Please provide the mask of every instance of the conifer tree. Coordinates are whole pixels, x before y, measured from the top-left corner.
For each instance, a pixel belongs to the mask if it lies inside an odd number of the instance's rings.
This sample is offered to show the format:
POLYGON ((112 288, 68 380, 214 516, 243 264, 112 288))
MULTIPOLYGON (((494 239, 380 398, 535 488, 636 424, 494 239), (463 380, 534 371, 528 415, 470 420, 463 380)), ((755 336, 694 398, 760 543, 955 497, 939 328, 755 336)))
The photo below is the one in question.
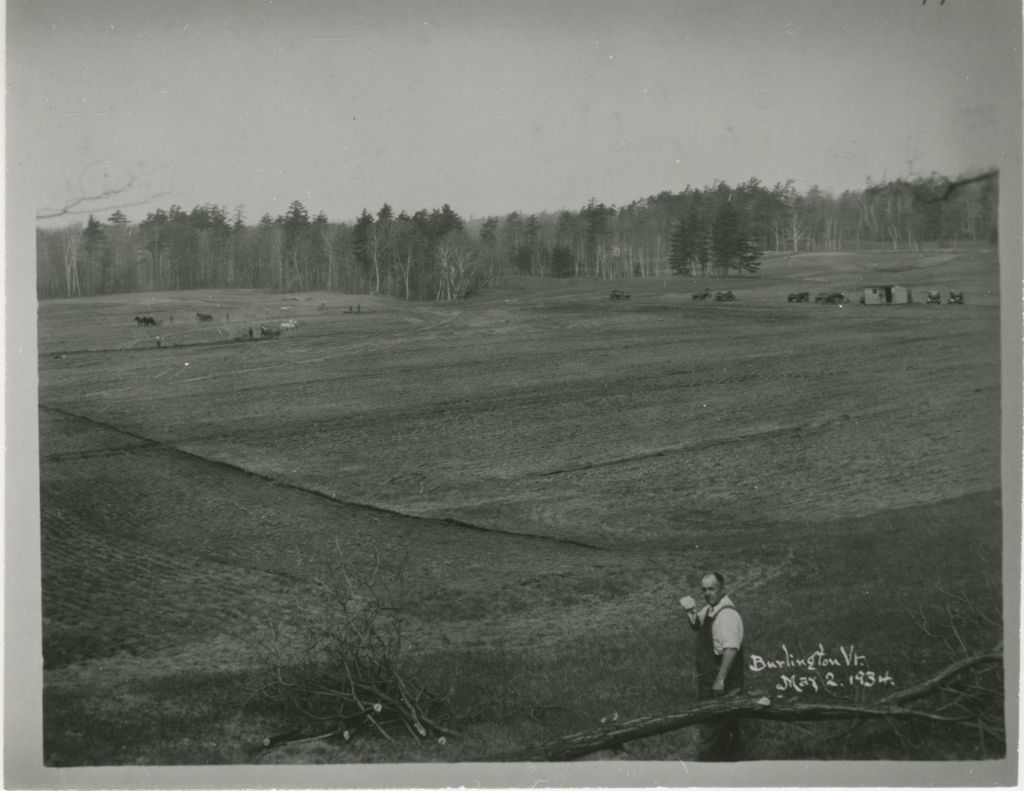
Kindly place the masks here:
POLYGON ((679 275, 688 274, 694 254, 695 246, 686 217, 682 217, 677 222, 670 239, 669 265, 673 274, 679 275))

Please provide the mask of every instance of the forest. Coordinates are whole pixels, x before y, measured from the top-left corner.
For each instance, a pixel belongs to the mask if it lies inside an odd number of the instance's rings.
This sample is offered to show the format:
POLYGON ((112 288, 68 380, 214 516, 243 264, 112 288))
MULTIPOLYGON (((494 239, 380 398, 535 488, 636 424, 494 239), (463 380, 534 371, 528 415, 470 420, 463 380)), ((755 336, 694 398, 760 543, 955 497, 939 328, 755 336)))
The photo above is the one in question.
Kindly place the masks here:
POLYGON ((287 292, 310 290, 384 294, 404 299, 451 301, 466 297, 502 275, 616 278, 680 275, 726 276, 758 272, 764 253, 847 252, 863 249, 919 250, 924 245, 955 247, 962 241, 996 241, 998 218, 998 179, 992 171, 953 179, 933 173, 928 177, 888 180, 837 196, 814 187, 801 194, 791 180, 769 187, 756 179, 732 186, 720 181, 709 187, 667 191, 617 207, 592 200, 579 209, 465 219, 448 205, 407 214, 386 203, 373 213, 366 209, 352 221, 333 222, 321 211, 313 215, 298 199, 278 218, 265 214, 255 225, 247 224, 241 206, 232 213, 213 202, 186 210, 177 205, 148 213, 141 222, 133 222, 121 211, 56 228, 37 228, 37 294, 40 299, 129 292, 216 288, 248 288, 287 292))

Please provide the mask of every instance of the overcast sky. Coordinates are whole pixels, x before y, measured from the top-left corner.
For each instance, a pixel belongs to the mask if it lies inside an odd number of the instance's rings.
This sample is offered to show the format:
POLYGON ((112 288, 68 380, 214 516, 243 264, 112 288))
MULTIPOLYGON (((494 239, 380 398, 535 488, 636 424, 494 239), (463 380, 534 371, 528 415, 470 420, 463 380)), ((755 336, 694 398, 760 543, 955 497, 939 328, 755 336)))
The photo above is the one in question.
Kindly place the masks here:
POLYGON ((387 202, 409 212, 448 203, 464 217, 581 207, 591 198, 618 205, 665 190, 758 178, 770 185, 792 177, 801 190, 815 184, 836 192, 897 175, 956 174, 1006 163, 1005 142, 1019 137, 1020 96, 1015 94, 1021 9, 1018 0, 696 0, 351 2, 330 0, 8 0, 8 160, 18 183, 29 186, 34 209, 64 206, 70 199, 139 177, 132 201, 165 191, 153 202, 126 210, 135 221, 158 206, 210 204, 243 208, 247 223, 282 212, 295 199, 339 222, 387 202))

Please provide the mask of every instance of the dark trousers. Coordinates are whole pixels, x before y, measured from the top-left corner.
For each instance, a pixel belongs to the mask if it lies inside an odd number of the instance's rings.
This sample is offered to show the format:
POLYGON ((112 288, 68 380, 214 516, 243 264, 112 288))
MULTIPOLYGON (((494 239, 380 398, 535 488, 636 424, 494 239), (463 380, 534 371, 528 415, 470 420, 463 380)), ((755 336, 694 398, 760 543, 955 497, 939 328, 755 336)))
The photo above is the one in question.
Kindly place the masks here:
MULTIPOLYGON (((728 715, 702 722, 698 727, 698 760, 712 762, 737 761, 743 758, 743 744, 741 736, 740 717, 733 715, 728 715)), ((700 689, 701 699, 722 699, 712 695, 710 689, 700 689)), ((731 697, 740 693, 740 689, 736 688, 726 693, 724 697, 731 697)))
MULTIPOLYGON (((698 761, 734 761, 740 759, 742 751, 739 716, 727 715, 703 723, 699 726, 698 761)), ((720 671, 722 657, 715 654, 712 633, 713 618, 707 617, 698 623, 692 623, 690 627, 699 632, 695 652, 698 699, 711 700, 719 697, 713 693, 712 686, 720 671)), ((741 647, 724 682, 724 697, 731 697, 740 693, 744 685, 744 655, 741 647)))

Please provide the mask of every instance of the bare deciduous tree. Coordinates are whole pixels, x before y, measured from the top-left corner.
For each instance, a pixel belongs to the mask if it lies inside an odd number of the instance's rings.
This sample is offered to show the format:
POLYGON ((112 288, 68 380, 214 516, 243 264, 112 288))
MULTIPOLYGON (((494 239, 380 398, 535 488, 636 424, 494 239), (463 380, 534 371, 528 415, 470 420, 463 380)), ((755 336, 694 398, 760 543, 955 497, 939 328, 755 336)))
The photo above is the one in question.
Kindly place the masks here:
POLYGON ((60 235, 62 246, 62 253, 64 266, 65 282, 67 297, 81 295, 81 288, 78 270, 78 252, 83 230, 82 223, 77 223, 61 230, 60 235))
POLYGON ((477 260, 476 251, 455 235, 450 234, 442 239, 437 249, 438 270, 439 274, 437 296, 438 300, 454 301, 472 291, 477 281, 477 260))

